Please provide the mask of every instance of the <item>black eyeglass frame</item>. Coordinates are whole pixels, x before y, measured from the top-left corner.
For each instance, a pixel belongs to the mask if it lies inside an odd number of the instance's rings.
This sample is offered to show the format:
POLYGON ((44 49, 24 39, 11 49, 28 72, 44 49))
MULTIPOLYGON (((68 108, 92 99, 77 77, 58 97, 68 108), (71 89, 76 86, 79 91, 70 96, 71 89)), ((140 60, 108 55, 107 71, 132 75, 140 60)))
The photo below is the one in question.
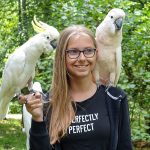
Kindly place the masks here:
POLYGON ((80 55, 82 51, 83 55, 87 58, 91 58, 94 57, 94 56, 96 52, 96 48, 84 48, 83 50, 75 49, 77 48, 74 48, 70 49, 66 49, 66 51, 68 55, 69 58, 72 59, 77 59, 80 55), (67 52, 72 51, 75 50, 79 52, 77 57, 70 57, 69 53, 67 52), (88 50, 93 50, 93 55, 91 56, 87 56, 85 52, 88 50))

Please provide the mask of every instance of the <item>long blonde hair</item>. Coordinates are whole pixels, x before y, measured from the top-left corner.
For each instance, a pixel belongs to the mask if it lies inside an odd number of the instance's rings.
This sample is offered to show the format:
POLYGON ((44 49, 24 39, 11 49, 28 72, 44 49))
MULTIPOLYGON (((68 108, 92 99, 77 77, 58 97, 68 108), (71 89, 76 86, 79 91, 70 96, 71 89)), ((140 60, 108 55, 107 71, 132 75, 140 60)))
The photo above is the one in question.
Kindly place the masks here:
POLYGON ((69 94, 69 75, 67 74, 66 61, 66 55, 65 51, 67 48, 70 37, 80 34, 86 34, 90 36, 96 48, 96 44, 95 39, 93 34, 90 30, 85 27, 81 25, 74 25, 69 27, 62 31, 62 32, 59 39, 58 44, 56 51, 53 72, 52 86, 50 91, 52 96, 51 99, 51 116, 49 130, 50 139, 50 143, 53 144, 60 140, 67 132, 67 130, 73 119, 74 119, 75 113, 72 103, 71 97, 69 94))

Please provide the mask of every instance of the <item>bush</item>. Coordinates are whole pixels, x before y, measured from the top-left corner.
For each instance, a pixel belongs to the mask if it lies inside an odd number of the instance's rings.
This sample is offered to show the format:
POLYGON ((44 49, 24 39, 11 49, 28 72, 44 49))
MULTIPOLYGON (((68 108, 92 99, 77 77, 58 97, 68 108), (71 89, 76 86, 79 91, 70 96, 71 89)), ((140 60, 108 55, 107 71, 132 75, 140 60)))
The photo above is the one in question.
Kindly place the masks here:
POLYGON ((14 101, 11 101, 10 104, 9 113, 14 114, 18 114, 22 113, 22 104, 21 106, 17 100, 14 101))

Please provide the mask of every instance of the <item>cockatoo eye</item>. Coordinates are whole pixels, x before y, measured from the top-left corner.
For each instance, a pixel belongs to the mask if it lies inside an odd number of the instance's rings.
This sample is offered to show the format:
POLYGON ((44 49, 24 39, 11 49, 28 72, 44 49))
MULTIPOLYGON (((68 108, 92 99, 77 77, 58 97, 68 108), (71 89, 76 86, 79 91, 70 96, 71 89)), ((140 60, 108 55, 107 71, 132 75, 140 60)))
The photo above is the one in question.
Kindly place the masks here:
POLYGON ((114 16, 111 16, 111 20, 113 17, 114 16))
POLYGON ((49 36, 47 36, 47 39, 49 39, 49 36))

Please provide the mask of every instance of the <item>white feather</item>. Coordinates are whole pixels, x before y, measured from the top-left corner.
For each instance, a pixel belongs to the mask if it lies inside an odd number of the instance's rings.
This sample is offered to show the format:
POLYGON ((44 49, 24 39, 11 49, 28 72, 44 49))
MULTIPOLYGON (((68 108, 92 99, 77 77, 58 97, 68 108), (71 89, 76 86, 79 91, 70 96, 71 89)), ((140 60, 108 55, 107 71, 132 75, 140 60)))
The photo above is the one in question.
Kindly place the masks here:
POLYGON ((116 62, 116 76, 114 84, 117 85, 120 75, 121 71, 122 63, 122 52, 121 47, 119 47, 116 52, 116 59, 117 57, 116 62))

